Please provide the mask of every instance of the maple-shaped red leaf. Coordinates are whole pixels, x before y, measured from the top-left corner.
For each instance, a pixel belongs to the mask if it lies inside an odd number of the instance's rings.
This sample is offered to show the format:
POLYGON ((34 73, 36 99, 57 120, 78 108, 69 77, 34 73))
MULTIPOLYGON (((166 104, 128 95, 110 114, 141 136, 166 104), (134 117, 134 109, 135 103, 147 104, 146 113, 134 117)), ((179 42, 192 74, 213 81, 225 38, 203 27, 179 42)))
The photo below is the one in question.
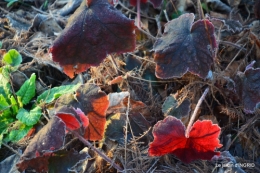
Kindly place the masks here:
POLYGON ((61 108, 56 114, 66 125, 66 127, 70 130, 74 130, 78 129, 82 127, 84 130, 89 124, 89 120, 87 116, 82 112, 80 108, 74 109, 76 108, 71 107, 63 106, 65 107, 61 107, 61 108))
POLYGON ((192 127, 188 138, 185 137, 185 131, 186 129, 182 122, 174 117, 168 115, 164 120, 157 122, 153 129, 154 141, 150 144, 149 149, 149 155, 154 156, 159 156, 164 155, 170 153, 176 155, 181 161, 185 163, 189 163, 194 160, 201 159, 205 160, 209 160, 215 155, 219 155, 219 152, 215 152, 214 150, 223 146, 219 142, 220 127, 218 125, 212 124, 212 122, 208 120, 200 121, 196 121, 192 127))
POLYGON ((255 69, 252 67, 255 62, 252 62, 251 64, 247 66, 245 71, 243 72, 245 73, 240 72, 239 71, 234 80, 236 84, 236 91, 244 107, 244 111, 247 113, 252 113, 254 112, 257 105, 260 104, 260 68, 257 68, 255 69))
POLYGON ((28 168, 34 169, 38 172, 47 172, 48 170, 48 160, 52 155, 52 153, 58 150, 64 145, 65 131, 65 125, 63 121, 59 118, 57 117, 53 117, 34 137, 30 142, 26 149, 21 157, 20 161, 17 165, 18 169, 22 172, 24 170, 28 168))
POLYGON ((156 75, 158 78, 167 79, 167 78, 180 77, 188 71, 201 77, 205 78, 207 75, 213 62, 213 51, 217 46, 214 34, 214 27, 209 20, 199 20, 193 23, 195 17, 194 14, 183 14, 178 18, 171 21, 166 24, 163 36, 156 41, 154 45, 155 54, 156 70, 156 75))
POLYGON ((110 5, 107 0, 94 0, 90 1, 84 0, 81 5, 71 17, 65 29, 54 42, 50 50, 54 61, 58 62, 64 69, 64 71, 71 79, 74 75, 74 73, 79 73, 85 71, 91 66, 97 66, 109 53, 121 53, 135 50, 135 40, 134 27, 135 29, 134 21, 126 17, 119 11, 110 5))
MULTIPOLYGON (((75 95, 73 94, 67 94, 63 95, 57 100, 55 104, 55 108, 58 112, 64 108, 62 107, 69 107, 78 108, 88 117, 89 121, 89 125, 86 127, 84 135, 85 139, 92 140, 92 141, 99 140, 103 138, 105 128, 106 120, 106 111, 109 105, 108 96, 102 91, 101 91, 99 87, 93 84, 84 84, 79 87, 76 91, 75 95)), ((80 118, 82 119, 82 113, 79 114, 80 118)), ((83 122, 86 120, 79 120, 83 122)))

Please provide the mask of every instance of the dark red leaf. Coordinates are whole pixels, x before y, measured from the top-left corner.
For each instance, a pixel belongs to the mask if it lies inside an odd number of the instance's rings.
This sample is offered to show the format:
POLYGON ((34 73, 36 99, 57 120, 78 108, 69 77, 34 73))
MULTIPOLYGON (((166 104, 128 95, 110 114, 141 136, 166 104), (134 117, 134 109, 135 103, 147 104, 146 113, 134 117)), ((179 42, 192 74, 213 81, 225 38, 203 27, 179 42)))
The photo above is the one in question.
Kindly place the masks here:
MULTIPOLYGON (((106 120, 106 111, 109 105, 109 103, 107 95, 102 91, 101 91, 99 87, 93 84, 84 84, 78 88, 75 95, 71 94, 66 94, 61 96, 56 102, 55 107, 57 111, 57 112, 61 112, 59 110, 65 109, 62 107, 69 107, 78 108, 87 116, 89 120, 89 124, 85 130, 85 132, 84 137, 89 140, 93 141, 102 139, 104 132, 106 120)), ((82 119, 83 114, 79 114, 80 118, 82 119)), ((84 119, 81 121, 86 123, 84 119)))
POLYGON ((20 172, 28 168, 34 169, 38 172, 47 172, 48 170, 48 160, 52 155, 53 152, 58 150, 64 145, 65 131, 65 125, 63 121, 59 118, 57 117, 53 117, 34 137, 29 144, 21 157, 20 161, 17 165, 17 166, 20 172))
POLYGON ((185 127, 181 121, 172 116, 168 116, 168 117, 161 121, 160 121, 155 125, 153 130, 154 140, 149 147, 149 155, 154 156, 159 156, 164 155, 170 153, 176 155, 181 161, 185 163, 189 163, 194 160, 200 159, 209 160, 215 155, 219 155, 219 152, 215 152, 214 150, 223 146, 219 142, 220 127, 218 125, 212 124, 212 122, 208 120, 200 121, 196 121, 193 126, 191 130, 188 138, 185 137, 185 127))
POLYGON ((91 66, 97 66, 109 53, 121 53, 135 50, 135 40, 134 27, 135 29, 134 21, 127 18, 121 12, 117 10, 108 3, 107 0, 97 0, 87 1, 88 5, 86 5, 86 0, 84 0, 81 5, 71 17, 65 29, 55 41, 50 49, 54 61, 58 62, 64 69, 64 71, 71 79, 74 75, 74 73, 79 73, 85 71, 91 66))
POLYGON ((155 42, 154 47, 155 53, 156 71, 156 75, 158 78, 167 79, 167 78, 180 77, 188 71, 201 77, 205 78, 207 75, 213 62, 213 57, 212 52, 217 46, 216 41, 214 35, 214 27, 209 20, 200 20, 193 23, 195 17, 194 14, 183 14, 178 18, 171 21, 166 24, 164 33, 162 37, 155 42))
MULTIPOLYGON (((137 6, 137 0, 130 0, 130 4, 133 6, 137 6)), ((146 3, 148 1, 146 0, 140 0, 140 3, 146 3)))
POLYGON ((239 71, 235 78, 236 87, 236 91, 241 100, 244 107, 244 111, 247 113, 253 113, 256 107, 260 102, 260 68, 253 69, 255 68, 251 67, 253 66, 254 62, 247 66, 247 67, 244 73, 240 72, 239 71))

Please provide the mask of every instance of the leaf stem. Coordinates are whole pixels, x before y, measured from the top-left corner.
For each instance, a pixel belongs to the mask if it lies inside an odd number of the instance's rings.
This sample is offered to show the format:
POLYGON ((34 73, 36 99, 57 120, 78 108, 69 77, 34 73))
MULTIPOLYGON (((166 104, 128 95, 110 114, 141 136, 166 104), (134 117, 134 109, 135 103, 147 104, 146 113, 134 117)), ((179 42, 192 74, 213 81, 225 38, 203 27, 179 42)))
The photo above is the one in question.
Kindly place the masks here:
POLYGON ((205 98, 205 97, 207 94, 209 90, 208 86, 205 91, 204 91, 197 104, 191 117, 188 125, 185 132, 185 137, 188 138, 189 138, 189 134, 194 121, 197 113, 202 102, 205 98))
POLYGON ((79 134, 77 132, 69 130, 72 134, 76 136, 77 138, 91 149, 100 155, 104 160, 108 162, 116 169, 121 172, 124 170, 119 166, 119 165, 115 163, 101 151, 93 146, 93 145, 79 134))

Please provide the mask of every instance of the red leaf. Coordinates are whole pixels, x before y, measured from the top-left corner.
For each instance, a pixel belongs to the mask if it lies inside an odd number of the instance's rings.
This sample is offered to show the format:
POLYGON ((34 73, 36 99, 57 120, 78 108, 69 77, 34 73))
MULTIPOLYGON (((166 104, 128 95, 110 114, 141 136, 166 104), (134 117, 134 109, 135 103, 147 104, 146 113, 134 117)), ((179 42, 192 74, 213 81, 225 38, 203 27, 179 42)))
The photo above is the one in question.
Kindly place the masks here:
MULTIPOLYGON (((137 0, 130 0, 130 4, 133 6, 137 6, 137 0)), ((148 1, 146 0, 140 0, 140 3, 146 3, 148 1)))
POLYGON ((200 20, 193 23, 195 17, 194 14, 184 14, 180 16, 180 17, 169 22, 165 26, 165 30, 163 36, 155 42, 154 47, 155 53, 156 71, 156 75, 158 78, 167 79, 167 78, 180 77, 188 71, 197 75, 203 78, 205 78, 207 75, 213 62, 213 56, 211 50, 214 50, 217 46, 216 41, 214 35, 214 26, 207 20, 200 20))
POLYGON ((193 126, 190 132, 189 138, 185 137, 185 128, 182 122, 174 117, 170 116, 161 121, 160 121, 155 125, 153 130, 154 140, 149 147, 149 155, 154 156, 159 156, 170 153, 176 155, 181 161, 185 163, 189 163, 194 160, 200 159, 209 160, 215 155, 219 155, 219 152, 215 152, 214 150, 223 146, 219 142, 220 127, 218 125, 212 124, 212 122, 208 120, 200 121, 196 121, 193 126))
POLYGON ((56 116, 57 116, 62 119, 62 120, 66 125, 67 128, 71 130, 75 130, 80 128, 80 124, 78 120, 74 117, 74 115, 67 113, 57 113, 56 116))
POLYGON ((77 113, 77 114, 79 117, 81 121, 83 127, 86 128, 89 124, 89 119, 88 118, 80 108, 76 108, 78 109, 74 109, 77 113))
POLYGON ((74 73, 79 73, 85 71, 91 66, 97 66, 109 53, 121 53, 135 50, 134 21, 127 18, 121 12, 117 10, 108 3, 107 0, 96 0, 88 1, 84 0, 81 5, 71 17, 65 29, 55 41, 50 49, 54 61, 59 62, 60 65, 64 67, 64 71, 70 78, 74 77, 74 73))
POLYGON ((66 94, 61 96, 56 102, 55 107, 57 111, 58 112, 62 112, 63 107, 72 107, 76 109, 79 117, 78 120, 82 122, 83 126, 87 125, 84 136, 86 139, 91 140, 93 141, 102 139, 104 134, 106 119, 106 111, 109 105, 108 97, 107 96, 104 92, 100 91, 99 87, 93 84, 86 84, 81 86, 77 89, 77 90, 75 95, 71 94, 66 94), (85 114, 89 120, 89 124, 88 126, 85 118, 84 118, 85 114), (81 112, 76 108, 78 108, 83 111, 81 112))

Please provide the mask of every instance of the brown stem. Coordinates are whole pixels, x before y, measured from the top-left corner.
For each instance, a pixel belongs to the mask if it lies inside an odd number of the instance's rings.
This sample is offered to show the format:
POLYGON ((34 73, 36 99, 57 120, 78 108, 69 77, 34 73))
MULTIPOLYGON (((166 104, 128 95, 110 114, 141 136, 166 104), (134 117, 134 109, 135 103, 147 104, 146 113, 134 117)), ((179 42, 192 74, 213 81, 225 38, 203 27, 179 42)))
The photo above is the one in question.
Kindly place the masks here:
POLYGON ((70 132, 77 137, 77 138, 91 149, 97 153, 105 160, 111 164, 114 168, 121 172, 124 170, 119 166, 119 165, 115 163, 101 151, 93 146, 93 145, 79 134, 77 132, 73 131, 70 132))

